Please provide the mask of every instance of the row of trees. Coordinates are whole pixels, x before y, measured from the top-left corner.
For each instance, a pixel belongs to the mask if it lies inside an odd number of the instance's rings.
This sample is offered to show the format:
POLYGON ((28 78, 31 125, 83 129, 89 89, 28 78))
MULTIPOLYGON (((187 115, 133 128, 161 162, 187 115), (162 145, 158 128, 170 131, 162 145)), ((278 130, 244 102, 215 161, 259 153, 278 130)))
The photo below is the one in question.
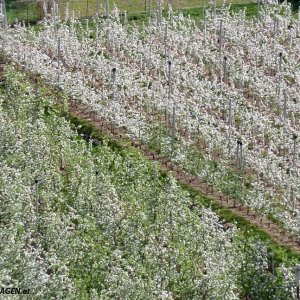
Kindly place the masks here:
POLYGON ((91 139, 87 142, 80 138, 58 111, 56 103, 62 97, 41 85, 30 84, 23 75, 9 67, 6 74, 6 86, 0 95, 0 128, 2 133, 0 139, 0 187, 1 203, 0 234, 3 241, 0 248, 0 280, 3 286, 18 286, 30 289, 32 299, 150 299, 173 300, 177 299, 230 300, 243 298, 271 300, 292 299, 294 290, 294 271, 288 266, 294 262, 284 263, 268 253, 266 245, 249 236, 242 236, 234 225, 226 229, 215 214, 202 206, 200 200, 191 196, 177 185, 174 179, 160 172, 157 167, 132 150, 116 148, 112 150, 106 142, 94 148, 91 139))
POLYGON ((206 20, 201 27, 189 18, 184 18, 182 14, 175 15, 170 11, 167 18, 149 19, 149 24, 139 28, 127 22, 126 16, 121 16, 118 10, 113 10, 109 19, 96 18, 83 24, 72 17, 69 21, 57 23, 58 16, 46 20, 42 32, 20 27, 3 33, 3 48, 9 56, 32 72, 40 74, 51 83, 59 86, 69 95, 109 122, 125 127, 133 139, 140 139, 187 170, 214 185, 215 189, 236 198, 253 209, 274 217, 295 233, 299 235, 299 205, 298 138, 300 129, 297 98, 298 90, 298 75, 293 66, 297 65, 297 53, 299 20, 292 18, 291 7, 286 3, 282 5, 270 5, 261 10, 258 19, 248 22, 244 13, 232 14, 226 5, 216 17, 212 9, 207 11, 206 20))

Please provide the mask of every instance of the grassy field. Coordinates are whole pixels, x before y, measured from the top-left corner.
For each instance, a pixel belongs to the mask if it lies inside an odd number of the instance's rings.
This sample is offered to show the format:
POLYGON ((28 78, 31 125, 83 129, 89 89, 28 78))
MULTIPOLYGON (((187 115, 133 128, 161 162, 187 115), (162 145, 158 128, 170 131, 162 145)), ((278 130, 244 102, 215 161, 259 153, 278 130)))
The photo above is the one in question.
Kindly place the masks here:
MULTIPOLYGON (((299 254, 295 252, 287 247, 280 245, 266 232, 238 215, 234 212, 227 208, 222 207, 217 203, 212 200, 205 195, 197 191, 182 183, 179 183, 181 189, 185 190, 193 200, 193 203, 197 203, 207 208, 211 208, 220 218, 225 223, 236 224, 240 231, 240 238, 245 241, 251 237, 257 240, 263 241, 264 244, 268 246, 268 251, 272 252, 277 263, 287 262, 287 261, 295 263, 295 261, 299 260, 299 254)), ((72 123, 79 131, 83 136, 92 136, 100 141, 106 140, 108 144, 114 151, 119 152, 127 151, 144 159, 143 155, 128 142, 124 141, 111 140, 106 134, 100 131, 89 122, 63 110, 62 108, 58 106, 57 110, 62 111, 62 115, 72 123)), ((163 177, 168 176, 166 172, 162 171, 163 177)))
MULTIPOLYGON (((116 0, 109 0, 109 6, 111 10, 114 6, 114 2, 120 11, 126 11, 130 13, 135 13, 140 12, 149 11, 149 0, 130 0, 126 1, 116 0)), ((98 1, 100 8, 102 5, 102 9, 105 9, 105 1, 101 0, 74 0, 70 2, 70 9, 76 12, 80 12, 81 16, 92 15, 97 11, 97 3, 98 1)), ((204 4, 206 8, 209 4, 209 0, 165 0, 163 5, 163 9, 167 9, 170 4, 174 10, 181 9, 197 9, 202 10, 202 5, 204 4)), ((241 0, 225 1, 217 0, 217 6, 221 6, 223 2, 228 3, 237 4, 254 3, 254 1, 245 0, 241 0)), ((151 10, 156 12, 157 6, 157 1, 151 0, 151 10)), ((68 1, 64 0, 62 6, 64 6, 68 1)))
MULTIPOLYGON (((105 13, 105 0, 64 0, 59 2, 59 7, 62 19, 64 17, 67 4, 69 2, 69 11, 74 11, 76 17, 84 18, 92 16, 96 14, 98 5, 99 5, 99 13, 105 13)), ((14 23, 15 21, 36 22, 38 19, 38 15, 35 2, 33 1, 23 2, 11 1, 7 2, 8 19, 9 23, 14 23)), ((116 0, 109 0, 109 10, 113 9, 115 3, 119 10, 122 12, 127 11, 129 19, 137 20, 138 19, 147 19, 149 11, 149 0, 130 0, 126 1, 116 0)), ((172 6, 173 10, 181 10, 186 15, 190 15, 196 19, 202 19, 202 4, 206 9, 209 5, 209 0, 166 0, 162 7, 166 12, 169 4, 172 6)), ((232 10, 235 11, 247 7, 247 14, 250 16, 257 14, 257 5, 255 1, 243 0, 223 1, 217 0, 217 7, 220 7, 224 3, 232 3, 232 10)), ((155 13, 157 6, 157 1, 151 0, 151 12, 155 13)))
MULTIPOLYGON (((152 14, 155 14, 157 7, 157 0, 130 0, 126 1, 120 0, 109 0, 109 10, 113 10, 115 4, 121 12, 127 11, 129 21, 130 20, 134 20, 142 22, 147 20, 149 13, 149 9, 151 9, 152 14), (151 7, 148 6, 151 1, 151 7)), ((64 18, 67 5, 69 2, 69 12, 74 11, 76 17, 83 18, 94 16, 99 6, 99 13, 102 14, 106 11, 106 0, 58 0, 61 17, 64 18)), ((8 14, 8 21, 10 24, 17 21, 15 20, 34 23, 39 19, 36 7, 36 1, 30 0, 21 2, 9 0, 6 2, 8 14)), ((180 10, 184 15, 188 15, 197 20, 202 19, 202 7, 209 8, 209 0, 164 0, 163 7, 165 14, 170 4, 174 10, 180 10)), ((231 10, 234 12, 246 8, 246 13, 247 17, 251 17, 257 14, 257 1, 253 0, 234 0, 230 1, 226 0, 216 0, 217 9, 224 3, 228 4, 231 3, 231 10)), ((291 1, 295 14, 298 12, 299 2, 295 0, 291 1)))
MULTIPOLYGON (((156 292, 155 297, 149 297, 156 287, 156 274, 163 274, 166 287, 175 295, 173 299, 206 299, 212 291, 206 287, 211 283, 211 269, 223 272, 213 282, 222 297, 212 297, 208 299, 234 299, 226 295, 228 289, 219 289, 217 284, 229 279, 240 299, 267 299, 288 300, 287 283, 283 276, 281 264, 291 268, 298 262, 300 256, 275 243, 270 236, 228 210, 217 205, 201 194, 183 185, 177 187, 166 172, 158 169, 127 141, 113 141, 87 121, 65 111, 66 105, 55 103, 59 99, 65 99, 66 95, 46 85, 39 78, 23 76, 15 78, 12 70, 7 76, 7 88, 0 87, 2 113, 8 118, 6 133, 13 138, 15 128, 23 128, 18 138, 27 141, 27 134, 34 142, 38 138, 43 144, 36 143, 40 149, 46 149, 43 162, 37 167, 38 173, 47 165, 48 171, 36 193, 43 205, 39 205, 34 212, 19 205, 17 201, 24 201, 23 195, 16 197, 5 196, 3 203, 8 203, 23 212, 24 223, 13 224, 15 220, 5 213, 2 222, 2 231, 8 232, 10 223, 17 229, 13 237, 17 248, 8 244, 0 253, 14 281, 21 286, 25 285, 28 275, 33 274, 29 287, 38 295, 30 299, 125 299, 159 299, 156 292), (224 222, 236 223, 240 230, 226 239, 220 239, 215 230, 223 237, 224 232, 215 227, 215 221, 209 223, 202 217, 211 217, 210 211, 204 215, 203 205, 216 211, 224 222), (27 231, 36 249, 43 248, 42 259, 55 261, 43 269, 34 260, 28 265, 28 257, 32 250, 28 246, 27 231), (238 269, 225 271, 214 266, 223 263, 222 257, 233 264, 239 264, 238 269), (36 131, 26 133, 21 124, 29 119, 39 124, 36 131), (46 287, 37 292, 42 276, 49 277, 46 287), (203 280, 198 293, 194 293, 196 279, 203 280), (12 109, 15 105, 21 113, 19 118, 15 118, 12 109), (90 136, 99 140, 98 145, 91 146, 90 136), (14 271, 15 266, 25 269, 24 273, 14 271), (100 175, 100 182, 93 180, 93 174, 100 175), (131 284, 136 277, 143 284, 131 284), (119 272, 127 268, 131 273, 119 272), (71 130, 78 129, 81 136, 71 130), (26 91, 29 95, 29 99, 23 96, 26 91), (36 214, 39 222, 33 222, 36 214), (62 284, 56 284, 60 276, 62 284), (40 130, 40 123, 45 130, 40 130), (232 254, 237 259, 231 260, 232 254), (108 297, 97 297, 102 294, 108 297)), ((22 157, 16 162, 17 153, 2 156, 7 164, 17 163, 22 166, 11 167, 12 174, 17 174, 17 170, 24 176, 29 174, 31 156, 36 160, 35 150, 25 152, 20 150, 22 157)), ((18 183, 15 189, 22 192, 22 184, 18 183)), ((27 179, 28 189, 24 189, 26 193, 31 189, 27 179)), ((9 146, 2 151, 11 151, 9 146)))
POLYGON ((23 2, 22 3, 15 1, 8 1, 6 2, 6 6, 8 17, 8 22, 9 24, 13 23, 17 21, 34 22, 36 22, 38 17, 36 6, 36 5, 33 1, 23 2))

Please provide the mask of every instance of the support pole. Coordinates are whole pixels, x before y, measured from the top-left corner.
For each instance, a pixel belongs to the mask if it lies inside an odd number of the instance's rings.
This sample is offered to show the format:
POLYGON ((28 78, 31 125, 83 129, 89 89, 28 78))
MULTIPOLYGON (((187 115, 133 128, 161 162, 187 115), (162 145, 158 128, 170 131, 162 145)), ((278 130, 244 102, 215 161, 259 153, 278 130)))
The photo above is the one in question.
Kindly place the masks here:
POLYGON ((99 193, 99 172, 98 169, 95 173, 96 177, 96 194, 98 197, 99 193))
POLYGON ((176 118, 175 111, 175 103, 173 106, 172 122, 172 139, 171 146, 172 156, 174 153, 174 148, 175 132, 175 116, 176 118))
POLYGON ((241 171, 243 166, 242 163, 243 156, 242 153, 242 143, 238 138, 237 142, 237 146, 236 161, 236 173, 237 173, 235 177, 235 192, 234 203, 234 207, 236 207, 237 189, 237 179, 238 175, 241 175, 241 171))
POLYGON ((223 78, 224 84, 227 84, 227 58, 228 57, 224 56, 223 65, 223 78))
POLYGON ((220 22, 219 35, 219 40, 218 38, 219 44, 219 49, 220 65, 220 82, 222 82, 222 36, 223 26, 223 22, 221 18, 220 22))
MULTIPOLYGON (((113 115, 113 119, 115 116, 115 91, 116 75, 116 68, 113 68, 112 71, 112 99, 111 103, 113 107, 112 106, 113 115)), ((113 134, 114 132, 114 124, 112 119, 111 126, 111 130, 113 134)))
POLYGON ((5 0, 1 0, 1 12, 2 16, 1 25, 2 29, 5 29, 6 28, 8 23, 7 24, 7 19, 6 4, 5 0))
POLYGON ((295 133, 293 136, 293 170, 295 173, 296 169, 296 151, 297 145, 296 147, 297 141, 297 136, 295 133))
POLYGON ((159 26, 161 26, 162 20, 162 11, 161 0, 158 0, 158 18, 159 26))
POLYGON ((164 52, 165 56, 165 59, 167 59, 167 42, 168 38, 167 40, 168 36, 168 24, 166 21, 165 28, 164 42, 165 54, 164 52))
POLYGON ((300 280, 300 265, 298 265, 300 264, 296 265, 296 271, 295 269, 296 273, 295 271, 296 275, 295 273, 296 292, 297 300, 300 300, 299 282, 300 280))
POLYGON ((284 124, 286 124, 287 112, 287 95, 285 91, 284 96, 284 101, 283 114, 283 118, 284 124))
POLYGON ((36 215, 37 225, 38 223, 38 218, 39 202, 39 196, 38 189, 39 181, 36 177, 34 182, 35 184, 35 207, 36 215))
POLYGON ((231 149, 231 139, 232 123, 232 103, 231 96, 229 99, 228 116, 229 114, 228 119, 228 155, 230 159, 231 149))
POLYGON ((61 52, 61 41, 59 36, 58 38, 57 47, 57 51, 58 67, 58 85, 60 82, 60 62, 61 58, 60 60, 61 52))

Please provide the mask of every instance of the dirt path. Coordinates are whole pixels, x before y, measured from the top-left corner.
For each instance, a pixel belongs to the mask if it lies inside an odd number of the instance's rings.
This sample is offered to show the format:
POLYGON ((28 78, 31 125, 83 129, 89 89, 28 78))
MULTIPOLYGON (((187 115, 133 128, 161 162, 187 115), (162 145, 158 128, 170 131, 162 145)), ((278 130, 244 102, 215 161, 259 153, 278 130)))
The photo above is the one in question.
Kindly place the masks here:
MULTIPOLYGON (((170 173, 179 182, 188 186, 194 190, 203 194, 211 200, 225 208, 229 209, 236 214, 265 231, 279 244, 287 247, 300 254, 300 247, 297 237, 292 235, 285 230, 281 228, 276 224, 265 217, 251 210, 247 207, 237 202, 234 206, 235 200, 214 191, 212 186, 208 186, 205 182, 200 179, 185 172, 184 170, 165 158, 137 142, 132 142, 131 140, 132 145, 140 150, 147 159, 158 162, 161 169, 170 173)), ((102 118, 96 116, 92 116, 85 107, 79 105, 75 106, 70 106, 69 109, 71 114, 87 121, 95 128, 106 134, 108 136, 113 140, 118 141, 130 141, 126 136, 126 131, 122 128, 118 128, 116 125, 112 126, 110 122, 107 122, 102 118)))

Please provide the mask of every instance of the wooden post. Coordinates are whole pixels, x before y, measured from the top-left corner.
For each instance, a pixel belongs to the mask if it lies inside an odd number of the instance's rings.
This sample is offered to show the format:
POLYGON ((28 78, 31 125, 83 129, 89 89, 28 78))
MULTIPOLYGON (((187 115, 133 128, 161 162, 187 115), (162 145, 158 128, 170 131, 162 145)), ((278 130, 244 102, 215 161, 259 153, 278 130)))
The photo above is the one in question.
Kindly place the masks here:
POLYGON ((39 209, 38 205, 39 207, 38 191, 39 180, 36 177, 34 182, 35 184, 35 208, 36 212, 37 224, 38 222, 38 207, 39 209))
POLYGON ((293 136, 293 142, 294 140, 293 147, 293 170, 295 173, 296 169, 296 146, 297 136, 295 133, 293 136))
POLYGON ((159 26, 161 26, 162 20, 162 11, 161 0, 158 0, 158 20, 159 26))
POLYGON ((297 300, 300 300, 299 284, 300 278, 300 265, 296 265, 296 272, 295 276, 296 286, 296 292, 297 300))
POLYGON ((213 7, 214 19, 216 19, 216 0, 213 0, 213 7))
POLYGON ((112 102, 114 102, 115 98, 115 90, 116 74, 116 68, 113 68, 112 71, 112 102))
POLYGON ((237 144, 236 157, 236 167, 235 182, 235 186, 234 201, 234 209, 236 206, 237 190, 237 175, 238 169, 239 153, 239 140, 237 140, 237 144))
POLYGON ((174 153, 174 148, 175 132, 175 102, 173 105, 172 123, 172 133, 171 148, 171 152, 173 156, 174 153))
POLYGON ((232 127, 231 129, 232 125, 232 101, 230 96, 229 101, 228 116, 229 114, 228 121, 228 154, 230 160, 231 146, 231 133, 232 127))
POLYGON ((89 4, 89 0, 87 0, 86 3, 86 19, 88 16, 89 4))
POLYGON ((29 0, 27 0, 26 3, 26 10, 27 24, 29 23, 29 0))
POLYGON ((219 49, 220 65, 220 82, 222 82, 222 38, 223 22, 221 18, 220 22, 219 35, 219 49))
POLYGON ((287 112, 287 95, 285 90, 284 96, 284 100, 283 115, 283 119, 285 124, 286 124, 287 112))
POLYGON ((282 52, 280 52, 279 55, 278 73, 278 76, 277 81, 278 79, 277 86, 277 93, 278 103, 280 103, 281 88, 282 74, 282 61, 283 57, 282 56, 282 52))
POLYGON ((237 176, 241 174, 242 166, 242 143, 238 138, 237 142, 237 146, 236 161, 236 173, 237 173, 235 177, 235 192, 234 203, 234 207, 236 207, 237 185, 237 176))
POLYGON ((100 5, 99 4, 99 0, 97 0, 96 3, 96 15, 99 16, 99 11, 100 5))
POLYGON ((139 102, 139 120, 138 125, 139 123, 138 127, 139 125, 138 132, 138 136, 139 148, 141 149, 142 142, 141 139, 141 127, 142 111, 142 105, 140 100, 139 102))
POLYGON ((57 34, 56 17, 56 2, 57 1, 53 0, 52 11, 53 23, 54 27, 55 35, 57 34))
POLYGON ((95 173, 96 177, 96 195, 99 195, 99 173, 98 169, 95 173))
POLYGON ((58 85, 60 82, 60 57, 61 45, 61 41, 59 36, 58 38, 57 47, 57 51, 58 67, 58 85))
MULTIPOLYGON (((113 119, 115 116, 114 117, 115 112, 115 90, 116 74, 116 68, 113 68, 112 71, 112 100, 111 102, 113 106, 113 119)), ((111 126, 111 131, 113 135, 114 132, 114 124, 112 119, 111 126)))
MULTIPOLYGON (((223 65, 223 73, 224 83, 227 84, 227 58, 228 57, 224 56, 223 65)), ((222 79, 221 80, 222 82, 222 79)))
POLYGON ((166 21, 165 28, 164 43, 165 53, 164 53, 165 55, 165 59, 167 59, 167 44, 168 30, 168 24, 166 21))
POLYGON ((168 97, 170 103, 171 100, 171 65, 172 65, 171 61, 168 61, 168 97))
POLYGON ((151 16, 151 0, 149 0, 148 8, 149 14, 149 19, 151 16))
POLYGON ((279 74, 281 77, 282 67, 282 63, 283 55, 281 51, 279 54, 279 74))
POLYGON ((109 0, 107 0, 105 1, 106 7, 106 15, 108 18, 109 14, 109 0))
POLYGON ((6 5, 5 0, 1 0, 1 11, 3 18, 1 21, 2 29, 5 29, 7 26, 7 18, 6 5))
MULTIPOLYGON (((293 137, 293 151, 292 168, 291 175, 296 172, 296 143, 297 135, 294 134, 293 137)), ((294 188, 295 187, 291 186, 291 191, 290 198, 291 204, 293 209, 295 209, 295 197, 294 188)))
POLYGON ((240 151, 239 166, 239 170, 242 170, 243 166, 243 152, 242 145, 242 141, 239 140, 238 142, 240 146, 240 151))

